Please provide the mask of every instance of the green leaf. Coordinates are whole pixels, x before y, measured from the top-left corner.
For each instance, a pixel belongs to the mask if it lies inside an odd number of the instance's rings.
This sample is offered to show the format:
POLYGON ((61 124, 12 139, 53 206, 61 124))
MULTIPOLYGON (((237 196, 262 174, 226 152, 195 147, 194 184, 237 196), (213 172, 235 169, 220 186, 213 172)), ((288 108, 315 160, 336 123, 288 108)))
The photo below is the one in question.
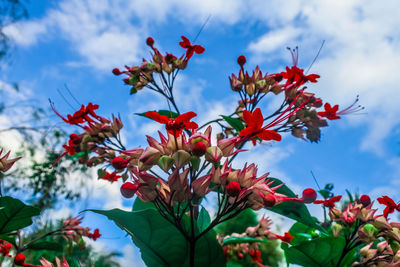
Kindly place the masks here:
MULTIPOLYGON (((292 201, 285 201, 268 209, 277 213, 302 223, 308 226, 319 230, 323 232, 327 231, 318 223, 316 219, 312 217, 304 203, 292 201)), ((270 186, 273 187, 283 184, 281 187, 276 190, 276 192, 287 196, 291 198, 297 198, 297 195, 292 191, 278 179, 269 177, 267 178, 274 183, 270 186)))
MULTIPOLYGON (((167 116, 169 118, 176 118, 180 115, 178 113, 167 110, 154 110, 154 112, 156 112, 161 115, 167 116)), ((143 113, 136 113, 134 114, 150 119, 152 118, 146 117, 145 112, 143 113)))
POLYGON ((6 196, 0 198, 0 207, 4 207, 0 211, 0 234, 5 234, 28 226, 32 224, 32 217, 40 214, 40 210, 32 206, 25 205, 21 200, 15 199, 11 197, 6 196))
MULTIPOLYGON (((167 221, 154 209, 147 209, 131 212, 124 211, 117 209, 107 211, 97 210, 91 210, 91 211, 104 215, 115 222, 119 227, 127 232, 132 237, 133 241, 141 250, 142 258, 148 267, 169 266, 189 266, 189 243, 185 238, 177 229, 177 228, 167 221)), ((212 230, 196 241, 195 254, 195 266, 225 266, 225 260, 222 248, 216 239, 216 233, 212 230)), ((184 215, 183 221, 188 227, 188 217, 184 215)))
POLYGON ((35 242, 28 245, 27 248, 33 250, 43 250, 58 251, 62 252, 63 251, 63 247, 60 243, 56 242, 44 241, 37 241, 39 242, 35 242))
POLYGON ((197 225, 200 232, 202 232, 210 225, 211 221, 211 220, 210 216, 207 211, 203 206, 202 208, 197 221, 197 225))
POLYGON ((349 200, 351 203, 354 202, 353 197, 349 190, 347 188, 346 191, 347 195, 348 193, 349 200))
POLYGON ((258 238, 246 237, 240 237, 230 236, 232 237, 225 238, 223 241, 223 245, 235 244, 244 243, 251 243, 260 242, 264 242, 264 240, 256 239, 258 238))
POLYGON ((325 189, 321 189, 323 190, 319 190, 318 193, 322 194, 321 195, 324 199, 328 199, 331 193, 331 192, 325 189))
POLYGON ((147 202, 141 201, 137 196, 133 204, 132 211, 138 211, 148 209, 152 209, 156 210, 156 208, 153 202, 147 202))
POLYGON ((238 132, 239 132, 245 128, 241 120, 237 118, 233 118, 228 116, 221 115, 222 118, 231 126, 238 132))
POLYGON ((285 253, 286 259, 288 263, 296 264, 303 266, 322 266, 320 267, 336 266, 338 262, 346 243, 345 239, 342 237, 335 238, 331 236, 324 236, 319 238, 312 240, 304 242, 298 245, 289 247, 287 244, 281 246, 285 253))

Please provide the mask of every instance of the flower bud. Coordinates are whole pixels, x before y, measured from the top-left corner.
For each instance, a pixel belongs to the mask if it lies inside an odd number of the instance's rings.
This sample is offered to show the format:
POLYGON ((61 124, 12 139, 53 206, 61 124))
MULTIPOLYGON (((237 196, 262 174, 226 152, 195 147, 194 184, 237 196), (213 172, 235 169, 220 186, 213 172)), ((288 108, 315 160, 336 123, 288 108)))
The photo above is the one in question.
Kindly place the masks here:
POLYGON ((339 236, 343 229, 343 226, 339 224, 334 224, 332 227, 332 232, 334 237, 337 238, 339 236))
POLYGON ((311 203, 315 201, 317 197, 317 194, 315 190, 311 188, 308 188, 303 191, 302 196, 303 203, 307 203, 307 204, 311 203))
POLYGON ((126 182, 121 186, 120 190, 122 195, 126 198, 132 198, 135 194, 140 185, 129 182, 126 182))
POLYGON ((174 160, 174 165, 175 163, 176 168, 180 169, 181 168, 189 162, 191 155, 187 152, 184 150, 179 150, 172 155, 172 159, 174 160))
POLYGON ((208 147, 206 151, 205 156, 206 160, 211 162, 215 163, 219 162, 223 155, 223 154, 220 148, 216 146, 211 146, 213 147, 208 147))
POLYGON ((165 156, 161 156, 158 161, 158 166, 163 170, 166 172, 168 172, 172 167, 174 163, 174 161, 170 156, 164 155, 165 156))
POLYGON ((360 202, 363 206, 364 207, 368 206, 371 202, 371 200, 369 196, 367 195, 362 195, 359 200, 360 200, 360 202))
POLYGON ((22 254, 17 254, 14 259, 14 263, 17 265, 21 265, 23 266, 25 262, 25 256, 22 254))
POLYGON ((366 243, 368 243, 374 241, 376 238, 377 233, 378 235, 378 230, 374 225, 367 223, 369 224, 365 224, 358 232, 358 233, 360 240, 366 243))
POLYGON ((237 59, 237 63, 241 66, 241 69, 246 62, 246 57, 244 55, 240 55, 237 59))
POLYGON ((273 207, 276 203, 276 199, 274 195, 272 194, 266 194, 268 195, 264 196, 263 201, 265 207, 268 208, 273 207))
POLYGON ((192 149, 192 154, 195 156, 201 157, 202 156, 205 154, 207 148, 205 144, 202 142, 197 142, 192 149))
POLYGON ((192 166, 192 167, 194 170, 198 170, 200 165, 200 158, 196 156, 191 156, 190 158, 190 162, 192 166))
POLYGON ((113 74, 117 76, 122 74, 122 73, 118 68, 114 68, 112 71, 113 74))
POLYGON ((226 187, 226 191, 229 196, 233 197, 237 197, 239 194, 241 190, 241 188, 238 182, 234 181, 231 181, 226 187))
POLYGON ((144 163, 146 165, 153 165, 157 163, 161 155, 160 151, 152 147, 147 147, 145 151, 143 153, 140 158, 140 161, 144 163))
POLYGON ((153 48, 154 43, 154 39, 152 37, 148 37, 146 40, 146 44, 152 48, 153 48))
POLYGON ((329 215, 330 217, 333 221, 341 219, 342 215, 342 211, 336 208, 330 208, 329 211, 329 215))
POLYGON ((114 168, 120 170, 126 168, 129 162, 129 159, 125 159, 121 157, 118 156, 113 159, 111 163, 114 168))
POLYGON ((399 242, 395 240, 391 240, 390 243, 390 245, 392 249, 394 255, 396 255, 398 250, 399 250, 400 246, 400 243, 399 242))

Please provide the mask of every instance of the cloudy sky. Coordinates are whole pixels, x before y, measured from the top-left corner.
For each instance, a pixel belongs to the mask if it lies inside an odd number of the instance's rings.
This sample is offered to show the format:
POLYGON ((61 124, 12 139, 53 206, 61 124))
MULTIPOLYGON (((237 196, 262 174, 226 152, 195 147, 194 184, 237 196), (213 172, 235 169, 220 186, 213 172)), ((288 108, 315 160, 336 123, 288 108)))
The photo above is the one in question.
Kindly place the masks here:
MULTIPOLYGON (((291 64, 291 59, 286 47, 299 47, 299 66, 306 69, 310 65, 324 40, 324 46, 311 71, 321 75, 320 82, 308 88, 326 101, 346 107, 359 95, 361 104, 366 108, 364 114, 350 115, 341 120, 329 122, 329 127, 323 129, 322 140, 317 144, 308 143, 288 135, 280 142, 254 148, 239 158, 240 162, 256 162, 261 170, 281 179, 299 191, 306 187, 315 187, 310 171, 314 172, 321 185, 330 182, 335 184, 335 193, 342 194, 347 187, 353 192, 368 193, 376 197, 387 193, 399 201, 400 147, 399 142, 400 104, 399 84, 400 40, 400 3, 396 0, 378 1, 266 1, 260 0, 234 1, 211 0, 197 1, 159 0, 153 1, 145 0, 69 0, 61 1, 50 0, 46 1, 30 1, 28 7, 29 17, 26 21, 6 27, 5 31, 16 43, 11 62, 4 66, 0 75, 0 85, 4 87, 14 82, 20 83, 21 89, 47 107, 47 99, 51 98, 62 113, 69 113, 73 111, 58 93, 66 85, 82 104, 90 101, 100 104, 102 116, 120 112, 125 124, 124 139, 133 147, 145 143, 144 134, 154 134, 158 126, 136 117, 134 113, 167 106, 164 101, 145 91, 129 97, 129 88, 111 73, 112 68, 136 64, 150 55, 144 40, 151 35, 161 50, 180 54, 183 50, 177 45, 182 34, 193 40, 205 21, 211 17, 196 41, 207 49, 204 54, 194 57, 190 65, 179 78, 176 89, 181 111, 193 110, 199 114, 199 122, 212 116, 228 113, 237 97, 229 90, 228 76, 238 71, 236 57, 244 53, 248 59, 247 69, 251 70, 258 64, 264 72, 276 72, 291 64)), ((126 262, 137 261, 138 254, 128 244, 129 240, 111 224, 93 215, 88 215, 104 229, 103 246, 117 248, 126 254, 126 262)), ((121 201, 116 184, 111 186, 93 179, 91 193, 96 201, 94 207, 128 207, 130 203, 121 201)), ((273 100, 265 103, 264 110, 272 110, 278 102, 273 100)))

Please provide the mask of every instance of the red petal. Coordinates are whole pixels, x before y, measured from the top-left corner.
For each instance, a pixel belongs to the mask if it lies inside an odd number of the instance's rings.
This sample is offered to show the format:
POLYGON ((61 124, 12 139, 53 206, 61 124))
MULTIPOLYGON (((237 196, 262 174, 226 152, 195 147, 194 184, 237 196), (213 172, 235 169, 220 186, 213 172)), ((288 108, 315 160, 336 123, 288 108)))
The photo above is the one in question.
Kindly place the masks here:
POLYGON ((250 127, 255 127, 256 125, 253 120, 253 116, 252 115, 248 110, 244 110, 243 113, 243 118, 246 124, 250 127))
POLYGON ((188 113, 184 113, 178 116, 175 120, 175 121, 179 123, 180 122, 189 122, 193 117, 197 116, 197 114, 193 112, 186 112, 188 113))
POLYGON ((184 36, 181 36, 181 37, 183 41, 179 42, 179 45, 183 48, 189 48, 187 47, 191 45, 191 44, 189 40, 189 39, 184 36))
POLYGON ((194 48, 195 53, 200 54, 202 54, 205 50, 205 48, 199 45, 195 45, 194 48))
POLYGON ((150 118, 160 123, 168 123, 169 119, 170 120, 167 116, 163 115, 161 115, 158 113, 153 111, 149 111, 145 113, 145 116, 150 118))
POLYGON ((253 134, 257 131, 257 129, 253 127, 248 127, 240 131, 240 136, 244 136, 245 137, 249 136, 253 134))
POLYGON ((253 119, 254 122, 256 127, 260 129, 261 129, 262 126, 264 122, 264 119, 262 114, 260 108, 257 108, 253 113, 252 115, 253 119))
POLYGON ((272 130, 264 130, 264 131, 258 134, 257 137, 261 138, 262 140, 266 140, 266 141, 270 140, 281 141, 281 135, 278 133, 272 130))

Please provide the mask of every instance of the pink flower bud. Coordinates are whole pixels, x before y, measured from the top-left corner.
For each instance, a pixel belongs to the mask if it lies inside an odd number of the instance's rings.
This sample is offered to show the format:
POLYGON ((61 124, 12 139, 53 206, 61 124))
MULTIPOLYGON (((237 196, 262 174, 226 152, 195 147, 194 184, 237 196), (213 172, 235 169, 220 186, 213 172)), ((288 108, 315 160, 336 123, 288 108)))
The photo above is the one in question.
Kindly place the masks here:
POLYGON ((317 197, 317 194, 315 190, 311 188, 308 188, 303 191, 302 196, 303 203, 311 203, 315 201, 317 197))
POLYGON ((246 57, 244 55, 240 55, 237 59, 237 63, 241 66, 241 69, 246 62, 246 57))
POLYGON ((198 196, 202 197, 209 193, 211 191, 211 187, 210 189, 209 186, 211 179, 211 175, 209 174, 195 180, 192 184, 193 192, 198 196))
POLYGON ((134 184, 130 182, 126 182, 121 186, 120 190, 122 195, 126 198, 132 198, 135 194, 139 187, 139 185, 138 184, 134 184))
POLYGON ((172 158, 174 161, 176 168, 180 169, 181 168, 189 162, 191 155, 187 152, 184 150, 179 150, 173 154, 172 157, 172 158))
POLYGON ((152 165, 157 164, 158 160, 159 159, 161 155, 160 151, 152 147, 147 147, 145 151, 143 153, 140 158, 140 161, 147 165, 152 165))
POLYGON ((117 76, 122 74, 122 73, 118 68, 114 68, 112 71, 113 74, 117 76))
POLYGON ((226 188, 226 192, 227 192, 229 196, 233 197, 237 197, 239 194, 241 190, 241 188, 238 182, 234 181, 233 181, 229 183, 226 188))

